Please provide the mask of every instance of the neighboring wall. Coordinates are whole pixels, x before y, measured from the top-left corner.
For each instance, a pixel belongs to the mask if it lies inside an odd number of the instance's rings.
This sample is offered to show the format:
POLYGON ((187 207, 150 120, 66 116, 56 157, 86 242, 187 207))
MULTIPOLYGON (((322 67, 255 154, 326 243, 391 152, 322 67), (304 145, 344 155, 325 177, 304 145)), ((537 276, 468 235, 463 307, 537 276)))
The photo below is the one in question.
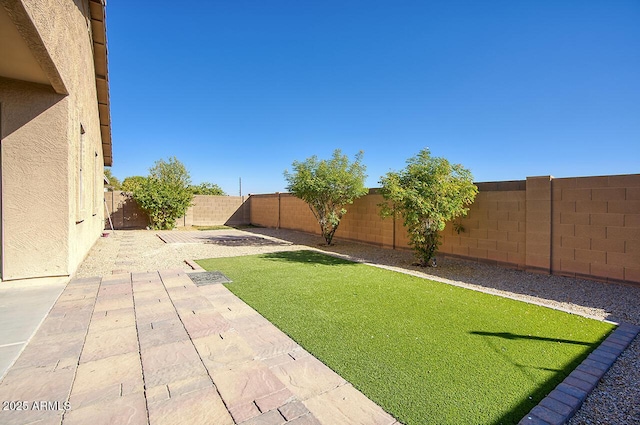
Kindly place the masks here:
MULTIPOLYGON (((479 192, 466 217, 455 220, 464 230, 457 232, 450 222, 442 233, 441 254, 529 271, 587 278, 605 281, 640 283, 640 174, 632 175, 571 178, 531 177, 521 181, 478 183, 479 192)), ((320 235, 319 226, 307 204, 289 193, 251 195, 246 201, 239 197, 213 196, 195 196, 193 205, 177 225, 250 224, 267 227, 291 229, 320 235)), ((375 188, 369 194, 356 200, 344 217, 336 234, 337 239, 351 240, 393 249, 409 249, 407 234, 400 217, 380 219, 378 205, 384 200, 375 188)), ((116 229, 147 226, 146 217, 134 202, 118 192, 105 193, 116 229)))
POLYGON ((477 259, 505 266, 521 268, 526 268, 527 211, 526 190, 527 181, 509 181, 511 182, 477 183, 479 192, 466 217, 455 220, 465 229, 459 233, 455 230, 452 223, 448 223, 443 232, 443 244, 440 248, 440 252, 454 256, 477 259))
MULTIPOLYGON (((459 220, 465 230, 457 233, 450 222, 442 233, 443 245, 439 248, 442 254, 531 271, 617 282, 640 283, 640 174, 628 175, 572 178, 530 177, 525 181, 478 183, 479 193, 467 216, 459 220)), ((383 198, 373 189, 370 194, 357 200, 350 206, 336 234, 336 238, 365 242, 388 248, 408 249, 408 239, 400 218, 381 220, 377 206, 383 198)), ((319 227, 307 205, 290 194, 252 195, 248 200, 250 222, 255 225, 284 228, 319 234, 319 227)))
POLYGON ((177 226, 202 226, 225 225, 239 225, 248 223, 248 219, 244 205, 245 198, 237 196, 194 195, 193 204, 187 211, 184 217, 179 218, 176 222, 177 226))
POLYGON ((104 229, 110 229, 112 224, 115 229, 143 229, 147 227, 149 223, 148 215, 140 208, 135 200, 126 192, 117 191, 113 192, 104 192, 105 206, 104 216, 105 221, 104 229))
MULTIPOLYGON (((233 196, 194 195, 193 204, 187 211, 185 215, 176 220, 176 227, 193 226, 236 225, 249 224, 249 216, 244 197, 233 196)), ((104 213, 106 218, 104 228, 109 229, 111 225, 108 220, 109 216, 115 229, 140 229, 149 226, 149 220, 147 215, 127 192, 116 191, 103 193, 106 203, 106 209, 104 213)))
POLYGON ((640 282, 640 175, 622 175, 595 177, 559 179, 552 180, 552 229, 552 269, 560 274, 583 276, 596 276, 616 281, 640 282))

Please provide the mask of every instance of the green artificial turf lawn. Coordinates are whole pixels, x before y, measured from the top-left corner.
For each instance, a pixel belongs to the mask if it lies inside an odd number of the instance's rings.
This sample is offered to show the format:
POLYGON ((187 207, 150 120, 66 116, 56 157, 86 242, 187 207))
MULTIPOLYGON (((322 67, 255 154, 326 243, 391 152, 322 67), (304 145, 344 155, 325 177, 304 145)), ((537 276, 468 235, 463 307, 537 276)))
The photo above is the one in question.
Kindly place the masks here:
POLYGON ((343 260, 311 251, 294 251, 253 256, 198 260, 204 269, 221 271, 234 281, 228 288, 305 348, 404 424, 502 424, 516 423, 551 390, 608 335, 614 325, 542 307, 343 260))

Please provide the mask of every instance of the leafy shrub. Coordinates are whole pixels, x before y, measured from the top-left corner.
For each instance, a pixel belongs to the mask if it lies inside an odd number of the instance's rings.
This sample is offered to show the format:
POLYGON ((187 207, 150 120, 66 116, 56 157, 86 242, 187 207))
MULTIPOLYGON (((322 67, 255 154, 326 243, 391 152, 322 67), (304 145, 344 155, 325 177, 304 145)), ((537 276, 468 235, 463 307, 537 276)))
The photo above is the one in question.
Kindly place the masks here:
POLYGON ((204 182, 198 185, 194 185, 190 186, 191 189, 194 195, 213 195, 222 196, 226 195, 222 188, 216 184, 207 182, 204 182))
POLYGON ((191 204, 193 193, 190 187, 190 176, 184 165, 174 157, 167 161, 159 160, 150 170, 149 176, 138 181, 133 190, 133 197, 139 205, 149 216, 153 229, 173 229, 176 219, 184 215, 191 204))
POLYGON ((390 172, 381 178, 381 193, 387 202, 380 204, 382 217, 392 216, 398 211, 403 217, 405 226, 408 230, 410 243, 421 266, 434 265, 433 259, 441 242, 439 232, 445 228, 446 222, 467 214, 469 205, 473 202, 478 190, 474 184, 471 172, 459 164, 452 164, 444 158, 431 157, 429 149, 422 149, 418 155, 407 160, 407 167, 399 172, 390 172))
POLYGON ((354 162, 350 163, 346 155, 342 155, 340 150, 336 148, 331 159, 327 160, 320 160, 314 155, 303 162, 293 161, 293 173, 283 172, 288 183, 287 190, 307 203, 315 217, 319 222, 322 234, 326 241, 327 245, 331 245, 333 237, 339 225, 341 219, 347 211, 344 206, 352 204, 355 199, 368 193, 368 189, 364 186, 366 168, 361 162, 363 154, 361 150, 356 156, 354 162))

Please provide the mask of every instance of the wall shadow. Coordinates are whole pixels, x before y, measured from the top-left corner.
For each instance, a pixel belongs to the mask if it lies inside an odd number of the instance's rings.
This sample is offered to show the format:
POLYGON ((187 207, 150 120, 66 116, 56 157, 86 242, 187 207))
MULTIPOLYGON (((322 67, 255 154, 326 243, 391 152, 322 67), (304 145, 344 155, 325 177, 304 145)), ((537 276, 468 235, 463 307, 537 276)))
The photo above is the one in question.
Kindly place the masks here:
POLYGON ((56 93, 51 86, 0 77, 0 102, 4 104, 2 133, 0 138, 6 138, 51 108, 64 99, 67 95, 61 95, 56 93))
POLYGON ((226 220, 224 224, 228 226, 237 226, 248 225, 250 222, 250 211, 249 198, 243 201, 242 203, 230 217, 226 220))

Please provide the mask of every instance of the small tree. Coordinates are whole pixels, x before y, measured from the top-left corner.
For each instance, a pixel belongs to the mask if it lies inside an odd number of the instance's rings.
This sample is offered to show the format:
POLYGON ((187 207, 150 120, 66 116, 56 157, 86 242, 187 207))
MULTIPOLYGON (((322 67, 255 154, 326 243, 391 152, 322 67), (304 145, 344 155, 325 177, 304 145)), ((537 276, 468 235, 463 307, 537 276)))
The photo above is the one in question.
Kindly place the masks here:
POLYGON ((466 206, 472 203, 478 191, 470 171, 459 164, 452 164, 444 158, 431 157, 429 149, 422 149, 418 155, 407 160, 407 167, 399 172, 390 172, 381 178, 381 193, 387 202, 380 204, 382 217, 393 216, 398 211, 403 217, 405 226, 408 230, 410 243, 421 266, 434 265, 433 259, 440 243, 440 236, 438 232, 444 229, 447 221, 467 214, 468 210, 466 206))
POLYGON ((190 186, 191 189, 194 195, 213 195, 222 196, 226 195, 222 188, 216 184, 211 183, 207 182, 204 182, 198 185, 194 185, 190 186))
POLYGON ((146 177, 142 176, 129 176, 131 177, 126 177, 123 181, 121 185, 121 190, 127 192, 134 192, 136 188, 140 187, 146 179, 146 177))
POLYGON ((355 157, 354 162, 350 163, 346 155, 342 155, 340 150, 336 148, 331 159, 327 160, 320 160, 314 155, 303 162, 293 161, 293 173, 284 172, 285 178, 288 182, 287 190, 307 203, 320 225, 322 234, 326 241, 327 245, 331 245, 333 237, 339 225, 341 219, 347 211, 344 206, 352 204, 355 199, 366 194, 368 190, 364 185, 366 167, 361 163, 363 154, 361 150, 355 157))
POLYGON ((134 186, 133 197, 139 205, 149 216, 153 229, 173 229, 177 218, 184 215, 191 204, 193 193, 190 188, 190 179, 189 174, 184 165, 174 157, 166 161, 158 160, 150 170, 149 176, 143 179, 138 186, 134 186))

